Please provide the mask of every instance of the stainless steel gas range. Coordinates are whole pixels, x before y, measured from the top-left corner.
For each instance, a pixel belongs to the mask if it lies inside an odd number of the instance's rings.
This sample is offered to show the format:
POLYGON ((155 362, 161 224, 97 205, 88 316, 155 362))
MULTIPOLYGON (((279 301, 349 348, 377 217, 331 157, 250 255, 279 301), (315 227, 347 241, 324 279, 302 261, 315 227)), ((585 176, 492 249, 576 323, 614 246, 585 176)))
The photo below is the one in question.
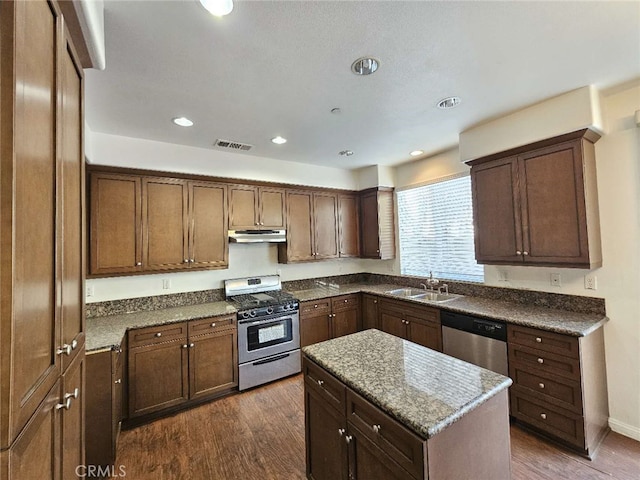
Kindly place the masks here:
POLYGON ((300 372, 301 368, 299 325, 299 302, 291 294, 282 291, 281 281, 278 275, 264 276, 225 280, 225 296, 237 307, 239 375, 239 390, 243 390, 300 372))

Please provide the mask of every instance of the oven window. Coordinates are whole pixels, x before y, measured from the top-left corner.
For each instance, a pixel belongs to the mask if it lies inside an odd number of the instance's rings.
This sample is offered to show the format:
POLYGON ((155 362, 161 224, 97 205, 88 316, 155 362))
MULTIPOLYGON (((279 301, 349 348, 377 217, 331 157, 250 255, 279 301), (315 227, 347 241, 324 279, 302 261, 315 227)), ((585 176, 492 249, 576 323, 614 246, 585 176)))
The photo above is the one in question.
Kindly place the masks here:
POLYGON ((248 350, 250 351, 292 341, 292 318, 287 318, 279 319, 256 325, 250 325, 247 329, 248 350))

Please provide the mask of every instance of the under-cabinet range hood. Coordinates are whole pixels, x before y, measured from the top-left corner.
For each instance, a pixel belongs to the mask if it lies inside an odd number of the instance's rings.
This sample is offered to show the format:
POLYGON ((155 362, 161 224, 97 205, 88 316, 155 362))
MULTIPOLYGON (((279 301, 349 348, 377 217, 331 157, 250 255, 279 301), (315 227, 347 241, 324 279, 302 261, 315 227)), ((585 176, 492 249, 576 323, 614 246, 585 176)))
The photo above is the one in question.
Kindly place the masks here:
POLYGON ((282 243, 286 242, 286 230, 229 230, 229 241, 235 243, 282 243))

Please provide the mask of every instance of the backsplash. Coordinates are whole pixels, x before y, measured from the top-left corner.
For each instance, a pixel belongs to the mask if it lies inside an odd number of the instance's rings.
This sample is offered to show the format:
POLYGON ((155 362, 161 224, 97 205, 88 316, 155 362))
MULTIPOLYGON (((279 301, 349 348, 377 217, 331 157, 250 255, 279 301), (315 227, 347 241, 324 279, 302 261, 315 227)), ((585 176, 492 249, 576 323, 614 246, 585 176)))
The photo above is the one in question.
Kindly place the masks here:
MULTIPOLYGON (((526 290, 511 289, 464 282, 446 281, 451 293, 512 302, 583 313, 605 315, 605 300, 601 298, 568 295, 526 290)), ((86 306, 86 314, 87 318, 146 311, 151 311, 174 307, 221 301, 225 300, 224 289, 209 290, 93 303, 86 306)), ((419 277, 384 275, 367 273, 354 274, 315 278, 283 282, 283 289, 290 291, 308 290, 323 285, 343 285, 356 283, 375 284, 394 284, 419 288, 421 283, 425 283, 425 278, 419 277)))

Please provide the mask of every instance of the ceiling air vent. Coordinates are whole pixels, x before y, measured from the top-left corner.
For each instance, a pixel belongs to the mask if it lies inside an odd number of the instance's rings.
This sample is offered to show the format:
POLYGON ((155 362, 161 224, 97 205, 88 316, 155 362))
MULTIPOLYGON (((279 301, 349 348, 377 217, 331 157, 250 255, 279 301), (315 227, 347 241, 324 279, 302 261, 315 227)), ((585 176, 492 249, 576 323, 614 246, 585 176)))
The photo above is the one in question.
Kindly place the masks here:
POLYGON ((234 150, 244 151, 248 151, 254 146, 237 142, 219 139, 213 144, 217 147, 234 150))

